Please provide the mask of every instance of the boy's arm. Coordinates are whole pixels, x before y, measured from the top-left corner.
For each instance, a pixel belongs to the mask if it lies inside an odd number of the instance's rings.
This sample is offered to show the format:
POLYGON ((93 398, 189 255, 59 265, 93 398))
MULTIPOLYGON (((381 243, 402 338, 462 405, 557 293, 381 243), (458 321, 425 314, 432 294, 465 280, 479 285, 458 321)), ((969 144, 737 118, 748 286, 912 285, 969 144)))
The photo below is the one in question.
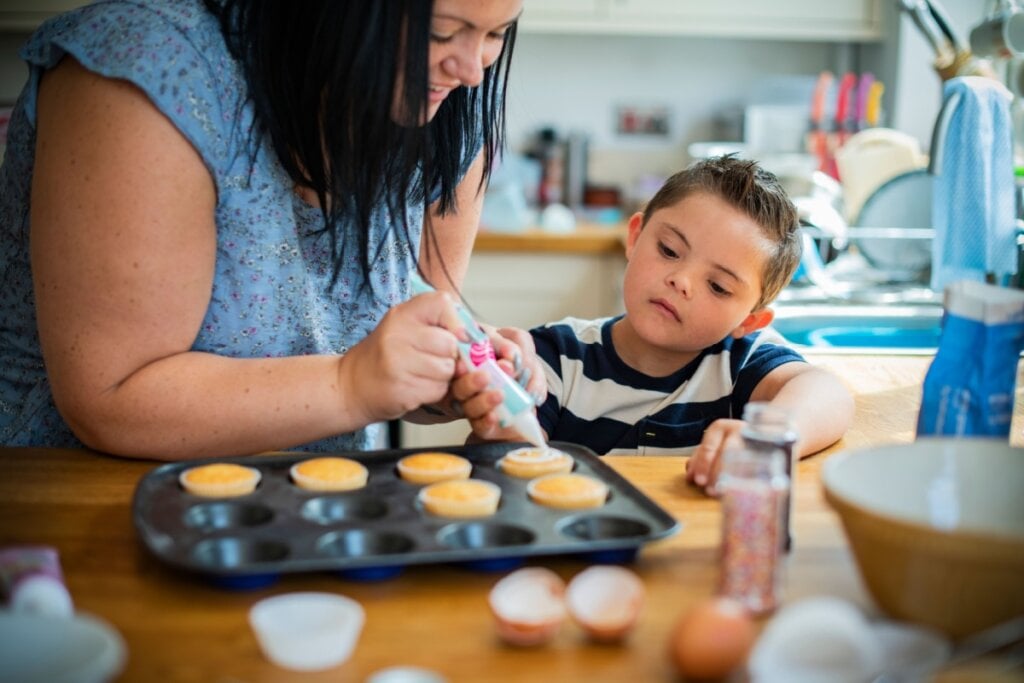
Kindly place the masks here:
POLYGON ((797 457, 802 458, 820 451, 839 440, 849 428, 854 412, 854 403, 851 394, 837 376, 830 372, 805 363, 791 362, 778 367, 765 376, 751 394, 750 401, 766 401, 790 414, 799 438, 794 450, 797 457))
MULTIPOLYGON (((794 448, 795 457, 802 458, 824 449, 842 437, 851 423, 854 411, 853 398, 845 386, 834 374, 803 362, 788 362, 772 370, 757 384, 749 400, 768 402, 786 411, 790 416, 799 436, 794 448)), ((739 443, 743 420, 721 419, 711 423, 687 464, 687 480, 702 486, 713 485, 716 481, 722 454, 728 446, 739 443)))

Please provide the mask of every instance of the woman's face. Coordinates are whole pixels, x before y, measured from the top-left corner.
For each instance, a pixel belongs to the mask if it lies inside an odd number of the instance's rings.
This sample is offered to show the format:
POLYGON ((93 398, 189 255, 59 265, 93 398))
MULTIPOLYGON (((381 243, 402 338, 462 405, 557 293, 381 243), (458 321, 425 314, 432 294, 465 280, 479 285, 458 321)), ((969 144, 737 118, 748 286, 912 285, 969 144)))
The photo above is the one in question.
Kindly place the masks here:
MULTIPOLYGON (((518 18, 522 8, 522 0, 435 0, 430 29, 430 44, 428 58, 428 89, 425 115, 419 123, 424 124, 432 120, 443 102, 453 90, 465 86, 477 86, 482 82, 484 70, 496 61, 504 45, 506 33, 518 18)), ((398 83, 400 93, 403 79, 399 76, 398 83)), ((407 117, 396 116, 396 121, 407 117)))

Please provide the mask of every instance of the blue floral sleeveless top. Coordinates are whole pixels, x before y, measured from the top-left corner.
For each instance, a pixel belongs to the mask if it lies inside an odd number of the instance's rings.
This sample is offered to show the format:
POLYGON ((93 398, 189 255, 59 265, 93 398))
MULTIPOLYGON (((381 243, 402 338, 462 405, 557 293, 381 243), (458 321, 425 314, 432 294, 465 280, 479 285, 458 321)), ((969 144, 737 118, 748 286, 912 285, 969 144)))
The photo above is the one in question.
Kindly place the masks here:
MULTIPOLYGON (((44 71, 69 54, 89 70, 107 77, 128 80, 141 89, 198 151, 216 184, 217 264, 211 300, 192 350, 237 357, 273 357, 304 354, 343 353, 370 333, 390 306, 409 297, 408 274, 419 245, 423 209, 411 201, 407 221, 414 244, 403 241, 400 230, 389 230, 396 220, 383 207, 374 215, 370 245, 388 235, 370 273, 371 288, 360 288, 364 273, 355 249, 343 265, 336 285, 331 289, 332 259, 322 213, 299 198, 269 144, 262 144, 254 156, 250 132, 253 115, 241 69, 227 49, 217 20, 205 10, 201 0, 106 0, 49 20, 32 36, 20 53, 29 65, 30 77, 11 115, 5 160, 0 170, 0 444, 17 446, 82 446, 55 409, 38 340, 29 256, 29 196, 34 157, 37 88, 44 71)), ((315 451, 367 449, 379 444, 383 425, 372 425, 366 429, 295 447, 315 451)))

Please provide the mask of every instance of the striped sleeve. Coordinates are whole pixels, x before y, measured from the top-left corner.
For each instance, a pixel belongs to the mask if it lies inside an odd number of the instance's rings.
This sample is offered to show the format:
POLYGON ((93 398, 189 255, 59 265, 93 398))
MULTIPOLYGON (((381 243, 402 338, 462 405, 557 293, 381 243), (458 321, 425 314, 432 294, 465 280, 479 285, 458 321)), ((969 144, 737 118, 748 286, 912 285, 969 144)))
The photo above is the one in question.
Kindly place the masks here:
POLYGON ((766 328, 737 340, 733 340, 731 351, 732 373, 735 379, 731 398, 734 415, 742 415, 743 408, 750 400, 750 396, 759 383, 774 369, 789 362, 806 362, 801 354, 786 344, 785 340, 771 328, 766 328))

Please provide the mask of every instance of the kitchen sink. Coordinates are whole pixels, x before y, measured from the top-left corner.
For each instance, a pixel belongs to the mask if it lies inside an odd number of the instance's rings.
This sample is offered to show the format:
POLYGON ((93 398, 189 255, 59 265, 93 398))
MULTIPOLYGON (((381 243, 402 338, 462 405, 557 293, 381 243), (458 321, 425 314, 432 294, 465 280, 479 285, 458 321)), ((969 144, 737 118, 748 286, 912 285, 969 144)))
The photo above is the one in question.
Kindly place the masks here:
POLYGON ((837 353, 932 354, 938 346, 943 308, 939 305, 931 304, 905 305, 866 305, 854 303, 782 303, 775 307, 775 317, 772 326, 797 348, 837 353))

